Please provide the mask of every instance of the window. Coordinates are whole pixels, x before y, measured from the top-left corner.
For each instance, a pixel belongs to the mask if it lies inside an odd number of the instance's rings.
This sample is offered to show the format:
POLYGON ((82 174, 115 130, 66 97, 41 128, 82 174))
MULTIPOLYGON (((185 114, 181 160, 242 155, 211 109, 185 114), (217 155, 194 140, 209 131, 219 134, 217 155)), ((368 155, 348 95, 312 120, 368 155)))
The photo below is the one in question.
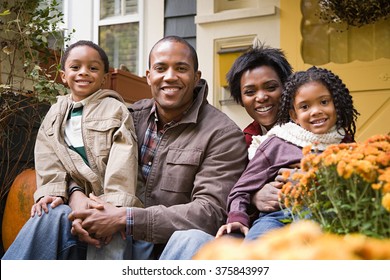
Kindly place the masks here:
POLYGON ((127 69, 134 74, 138 74, 139 68, 139 57, 141 57, 139 44, 140 40, 140 10, 142 1, 134 0, 103 0, 105 1, 100 1, 98 31, 98 40, 99 44, 107 53, 111 67, 116 68, 127 69))

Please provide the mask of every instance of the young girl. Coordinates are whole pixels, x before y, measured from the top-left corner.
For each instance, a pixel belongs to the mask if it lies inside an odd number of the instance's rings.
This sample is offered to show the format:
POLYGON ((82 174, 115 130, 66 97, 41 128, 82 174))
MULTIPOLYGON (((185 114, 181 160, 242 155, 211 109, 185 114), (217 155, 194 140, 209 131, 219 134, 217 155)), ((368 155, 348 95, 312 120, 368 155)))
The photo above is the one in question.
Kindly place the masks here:
POLYGON ((314 151, 318 152, 323 151, 328 145, 353 141, 356 128, 355 123, 358 113, 354 107, 350 93, 339 77, 328 70, 315 67, 312 67, 306 71, 297 72, 289 77, 281 97, 277 124, 265 136, 254 136, 250 149, 255 149, 255 153, 241 177, 232 190, 228 198, 228 207, 229 211, 227 223, 218 230, 216 237, 239 230, 250 240, 258 237, 271 229, 278 228, 284 226, 283 219, 290 218, 288 212, 281 210, 268 213, 261 212, 250 228, 250 219, 248 212, 252 195, 262 186, 266 183, 274 180, 280 168, 286 167, 300 163, 302 156, 302 148, 311 144, 314 151))

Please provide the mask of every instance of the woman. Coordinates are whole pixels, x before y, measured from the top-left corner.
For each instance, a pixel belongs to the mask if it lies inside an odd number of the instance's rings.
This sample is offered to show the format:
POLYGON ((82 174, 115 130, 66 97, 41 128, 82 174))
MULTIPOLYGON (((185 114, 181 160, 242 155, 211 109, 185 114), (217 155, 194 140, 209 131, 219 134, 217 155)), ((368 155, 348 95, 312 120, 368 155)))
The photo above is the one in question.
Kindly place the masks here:
MULTIPOLYGON (((253 122, 247 126, 244 131, 248 148, 252 141, 252 136, 264 134, 276 124, 279 107, 279 103, 284 83, 292 72, 292 68, 285 57, 284 53, 279 49, 266 46, 262 44, 258 44, 240 56, 234 63, 227 75, 227 79, 233 99, 244 107, 249 115, 253 118, 253 122)), ((173 234, 167 244, 160 259, 191 259, 201 246, 215 237, 202 231, 194 229, 195 230, 178 231, 173 234)), ((254 213, 258 211, 266 212, 279 210, 278 196, 278 192, 283 183, 281 182, 274 182, 264 186, 261 190, 256 193, 252 199, 252 203, 254 207, 250 211, 254 213)), ((275 180, 279 180, 280 176, 275 180)))

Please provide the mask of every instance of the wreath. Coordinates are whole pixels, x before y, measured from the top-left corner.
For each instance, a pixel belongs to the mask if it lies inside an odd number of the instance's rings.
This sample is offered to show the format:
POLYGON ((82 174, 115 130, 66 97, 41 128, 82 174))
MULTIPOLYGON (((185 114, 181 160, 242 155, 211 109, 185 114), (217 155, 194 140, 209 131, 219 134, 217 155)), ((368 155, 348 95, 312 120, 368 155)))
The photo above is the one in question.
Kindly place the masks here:
POLYGON ((384 20, 390 17, 390 0, 319 0, 320 14, 320 18, 324 21, 330 23, 344 23, 350 26, 360 27, 364 25, 371 24, 383 19, 384 20))

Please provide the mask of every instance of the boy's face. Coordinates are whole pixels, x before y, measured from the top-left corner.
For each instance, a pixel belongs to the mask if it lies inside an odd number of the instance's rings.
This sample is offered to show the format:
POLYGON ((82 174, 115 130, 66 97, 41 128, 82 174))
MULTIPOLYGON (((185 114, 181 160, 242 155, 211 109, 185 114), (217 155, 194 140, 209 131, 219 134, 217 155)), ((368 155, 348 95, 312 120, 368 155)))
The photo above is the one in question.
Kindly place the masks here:
POLYGON ((88 46, 78 46, 71 50, 68 57, 65 62, 64 71, 61 71, 61 75, 62 81, 68 85, 71 90, 73 101, 80 101, 86 98, 101 88, 105 81, 107 74, 104 73, 104 64, 98 52, 94 49, 88 46))

